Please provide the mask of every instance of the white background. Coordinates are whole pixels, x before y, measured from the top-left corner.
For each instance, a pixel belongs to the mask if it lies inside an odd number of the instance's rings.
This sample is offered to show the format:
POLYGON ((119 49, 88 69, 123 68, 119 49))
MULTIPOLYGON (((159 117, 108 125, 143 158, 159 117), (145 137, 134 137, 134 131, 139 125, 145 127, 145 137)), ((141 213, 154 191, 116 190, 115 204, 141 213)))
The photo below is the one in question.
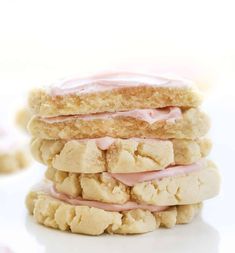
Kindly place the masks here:
POLYGON ((105 69, 123 68, 143 71, 147 70, 158 73, 173 72, 196 81, 205 94, 204 108, 212 117, 212 129, 210 135, 215 143, 211 157, 217 163, 222 175, 222 187, 220 196, 206 203, 202 216, 191 225, 178 227, 172 230, 162 230, 146 235, 135 237, 104 237, 100 238, 72 235, 46 229, 34 224, 27 215, 23 202, 29 187, 41 177, 44 169, 36 163, 27 171, 11 176, 0 176, 0 243, 7 245, 15 252, 87 252, 91 251, 106 252, 134 251, 139 252, 234 252, 235 223, 234 218, 235 209, 234 198, 234 173, 235 108, 235 70, 234 1, 150 1, 112 0, 86 1, 46 1, 0 0, 0 122, 4 123, 13 120, 15 111, 26 102, 27 91, 34 86, 45 85, 61 77, 72 75, 81 75, 105 69))

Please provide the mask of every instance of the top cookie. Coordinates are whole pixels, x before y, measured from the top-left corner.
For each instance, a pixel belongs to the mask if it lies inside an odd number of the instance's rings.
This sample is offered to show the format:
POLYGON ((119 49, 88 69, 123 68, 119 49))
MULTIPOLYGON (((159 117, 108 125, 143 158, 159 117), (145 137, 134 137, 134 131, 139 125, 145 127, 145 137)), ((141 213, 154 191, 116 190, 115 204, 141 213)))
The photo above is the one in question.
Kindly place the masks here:
POLYGON ((80 78, 63 80, 47 88, 41 89, 36 89, 32 91, 29 97, 29 103, 30 107, 36 115, 46 117, 62 115, 87 114, 106 112, 125 111, 137 109, 162 108, 170 106, 185 107, 196 107, 200 105, 201 101, 201 97, 197 90, 194 86, 192 82, 182 79, 164 77, 152 75, 123 72, 109 73, 96 75, 84 79, 80 78))

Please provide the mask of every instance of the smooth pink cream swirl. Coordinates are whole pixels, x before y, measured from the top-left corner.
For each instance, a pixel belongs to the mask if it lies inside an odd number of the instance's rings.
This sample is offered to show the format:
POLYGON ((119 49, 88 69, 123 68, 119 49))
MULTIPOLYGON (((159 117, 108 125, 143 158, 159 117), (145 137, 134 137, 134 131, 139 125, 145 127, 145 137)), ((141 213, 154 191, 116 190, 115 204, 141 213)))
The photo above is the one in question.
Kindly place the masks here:
POLYGON ((63 96, 69 94, 74 94, 83 95, 81 94, 100 92, 115 89, 129 87, 147 86, 158 87, 171 87, 184 88, 192 85, 191 81, 176 77, 172 78, 172 77, 161 76, 152 74, 147 74, 127 72, 109 72, 105 73, 102 73, 85 78, 75 78, 63 79, 52 85, 50 89, 50 94, 53 96, 63 96))
POLYGON ((205 159, 202 159, 191 165, 177 166, 172 166, 160 171, 152 171, 133 173, 116 173, 102 172, 105 176, 114 178, 119 181, 125 185, 129 186, 133 186, 138 183, 156 180, 159 180, 166 177, 173 177, 182 175, 186 175, 204 168, 206 161, 205 159))

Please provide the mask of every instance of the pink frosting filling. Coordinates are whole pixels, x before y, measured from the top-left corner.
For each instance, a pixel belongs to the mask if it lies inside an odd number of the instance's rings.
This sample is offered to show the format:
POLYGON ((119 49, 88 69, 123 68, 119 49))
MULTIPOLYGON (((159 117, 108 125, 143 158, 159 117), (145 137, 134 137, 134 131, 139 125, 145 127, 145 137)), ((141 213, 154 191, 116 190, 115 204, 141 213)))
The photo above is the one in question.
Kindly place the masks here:
POLYGON ((150 74, 146 74, 126 72, 107 72, 109 73, 104 73, 92 76, 88 78, 77 78, 63 79, 54 84, 50 89, 50 94, 53 96, 61 96, 74 93, 79 94, 98 92, 115 89, 119 88, 144 86, 163 87, 177 87, 179 88, 191 86, 192 82, 184 79, 176 78, 172 78, 154 75, 150 74))
POLYGON ((197 171, 204 168, 205 164, 205 159, 201 159, 201 160, 195 163, 190 165, 180 166, 172 166, 160 171, 152 171, 133 173, 116 173, 102 172, 107 176, 109 176, 113 178, 128 186, 133 186, 138 183, 143 182, 155 180, 164 178, 165 177, 171 177, 183 175, 197 171))
MULTIPOLYGON (((164 210, 168 208, 167 206, 159 206, 153 205, 141 204, 131 201, 129 201, 123 204, 115 204, 105 203, 98 201, 87 200, 80 198, 82 197, 73 198, 65 194, 57 192, 54 188, 51 183, 46 183, 44 182, 37 185, 32 189, 35 191, 40 191, 45 192, 55 198, 66 202, 73 205, 94 207, 108 211, 117 211, 117 212, 130 210, 137 209, 142 209, 147 210, 151 212, 159 212, 164 210)), ((112 177, 119 181, 128 186, 133 186, 138 183, 142 182, 155 180, 157 179, 161 179, 165 177, 172 177, 181 175, 185 175, 189 173, 203 169, 207 160, 202 159, 194 164, 183 166, 173 166, 161 171, 157 171, 134 173, 113 173, 103 172, 103 174, 109 177, 112 177)))
POLYGON ((179 119, 182 115, 181 109, 177 107, 166 107, 168 108, 156 109, 142 109, 129 111, 117 112, 109 113, 111 112, 103 113, 99 113, 87 115, 76 115, 64 116, 48 117, 40 118, 44 121, 48 123, 53 123, 66 121, 76 119, 87 120, 106 119, 110 119, 118 117, 129 117, 138 119, 150 123, 148 124, 152 124, 156 122, 161 121, 175 122, 175 120, 179 119))
POLYGON ((99 138, 95 139, 96 143, 96 145, 97 145, 99 149, 103 150, 107 150, 115 141, 115 138, 109 137, 101 137, 103 138, 99 138))
POLYGON ((113 204, 96 201, 82 199, 81 197, 73 198, 65 194, 57 192, 54 188, 51 182, 46 181, 42 181, 34 186, 31 190, 34 191, 44 192, 53 197, 60 200, 73 205, 94 207, 108 211, 115 211, 117 212, 130 210, 137 209, 142 209, 147 210, 151 212, 157 212, 162 211, 168 208, 167 206, 160 206, 143 204, 139 204, 135 202, 131 201, 129 201, 123 204, 113 204))
POLYGON ((142 209, 147 210, 151 212, 157 212, 165 210, 168 206, 160 206, 143 204, 139 204, 135 202, 131 201, 129 201, 123 204, 113 204, 101 202, 99 201, 85 200, 79 197, 75 198, 71 198, 68 196, 64 194, 58 192, 53 189, 51 193, 52 196, 58 199, 66 202, 73 205, 86 206, 93 207, 101 209, 108 211, 115 211, 117 212, 130 210, 137 209, 142 209))

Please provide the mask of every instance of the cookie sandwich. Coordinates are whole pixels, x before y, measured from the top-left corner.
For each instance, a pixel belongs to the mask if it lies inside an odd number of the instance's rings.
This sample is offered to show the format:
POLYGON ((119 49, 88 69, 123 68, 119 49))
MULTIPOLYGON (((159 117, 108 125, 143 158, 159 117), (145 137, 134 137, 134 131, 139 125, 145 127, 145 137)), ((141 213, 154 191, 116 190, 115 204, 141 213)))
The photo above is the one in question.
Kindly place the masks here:
POLYGON ((29 96, 29 103, 33 116, 28 125, 28 129, 32 137, 31 150, 34 158, 46 166, 45 180, 31 190, 26 199, 27 208, 37 222, 46 226, 75 233, 94 235, 99 235, 103 233, 134 234, 149 232, 159 227, 172 227, 177 224, 189 223, 199 211, 203 201, 217 195, 219 191, 220 180, 217 168, 213 162, 207 159, 211 146, 211 141, 206 136, 210 126, 208 117, 199 107, 202 101, 201 95, 194 86, 192 82, 182 79, 135 73, 111 72, 86 78, 64 79, 48 88, 34 89, 29 96))

